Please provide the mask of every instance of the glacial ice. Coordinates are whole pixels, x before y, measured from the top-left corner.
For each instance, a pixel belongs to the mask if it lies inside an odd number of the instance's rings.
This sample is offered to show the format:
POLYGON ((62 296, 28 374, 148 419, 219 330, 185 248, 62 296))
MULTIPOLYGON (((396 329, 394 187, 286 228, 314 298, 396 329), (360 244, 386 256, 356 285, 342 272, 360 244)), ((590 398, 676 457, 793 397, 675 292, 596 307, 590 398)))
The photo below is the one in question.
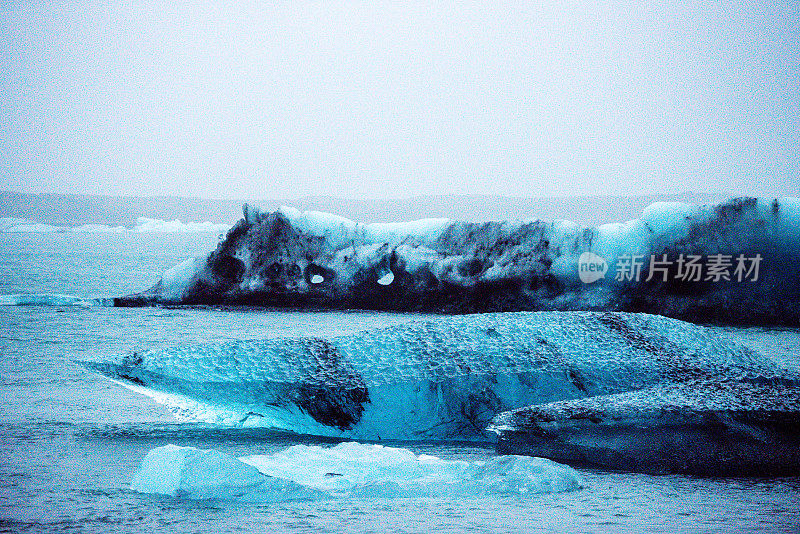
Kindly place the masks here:
POLYGON ((4 217, 0 219, 0 233, 47 233, 61 231, 60 227, 38 223, 26 219, 16 218, 4 217))
POLYGON ((529 406, 498 415, 489 428, 498 434, 497 451, 503 453, 540 455, 565 463, 652 473, 676 473, 711 476, 774 475, 798 475, 800 467, 800 380, 713 381, 694 379, 683 383, 665 383, 636 391, 529 406))
POLYGON ((450 461, 427 455, 417 455, 405 449, 349 442, 330 447, 297 445, 272 455, 247 456, 239 459, 216 451, 169 445, 150 450, 132 479, 131 489, 143 493, 152 493, 192 499, 218 499, 254 501, 276 501, 333 498, 456 497, 466 498, 495 495, 524 497, 538 494, 579 490, 584 484, 580 476, 571 468, 545 459, 522 456, 501 456, 478 462, 450 461))
POLYGON ((209 221, 184 223, 177 219, 169 221, 144 217, 138 217, 135 225, 130 228, 123 226, 112 226, 104 224, 86 224, 74 227, 43 224, 19 218, 0 218, 0 233, 42 233, 65 232, 92 233, 122 233, 127 232, 150 233, 169 233, 226 232, 232 227, 228 224, 219 224, 209 221))
POLYGON ((657 203, 646 208, 638 220, 589 228, 565 221, 536 221, 469 223, 440 219, 388 224, 360 224, 338 216, 284 207, 268 214, 245 205, 244 216, 211 254, 196 261, 194 271, 177 286, 163 283, 141 293, 118 298, 115 304, 125 306, 158 303, 221 303, 278 306, 319 306, 465 313, 495 311, 544 310, 611 310, 654 313, 700 322, 715 320, 743 323, 800 324, 800 198, 773 199, 742 198, 709 207, 675 203, 657 203), (681 255, 718 255, 752 257, 759 253, 762 259, 758 279, 679 279, 676 262, 681 255), (604 276, 587 284, 580 280, 578 259, 587 251, 602 258, 609 267, 604 276), (626 256, 642 256, 641 279, 615 279, 626 256), (660 275, 647 280, 651 256, 660 259, 665 254, 671 263, 666 282, 660 275))
POLYGON ((183 418, 221 424, 264 426, 300 433, 362 439, 489 439, 483 431, 495 415, 512 409, 560 401, 625 393, 668 384, 706 384, 735 383, 784 384, 789 373, 767 357, 714 334, 706 328, 661 316, 607 312, 514 312, 442 317, 436 321, 411 323, 327 339, 301 338, 237 341, 133 353, 81 362, 85 367, 133 387, 172 407, 183 418))
POLYGON ((102 306, 109 306, 113 304, 112 299, 96 298, 86 298, 77 296, 45 293, 43 294, 10 294, 0 295, 0 306, 77 306, 81 307, 102 306))
POLYGON ((264 475, 257 469, 229 455, 217 451, 167 445, 153 449, 147 454, 132 479, 130 486, 132 490, 142 493, 160 494, 178 498, 259 501, 307 500, 327 497, 324 493, 299 485, 288 480, 264 475))
POLYGON ((190 284, 196 271, 202 267, 202 260, 189 258, 165 271, 161 279, 158 283, 159 292, 167 298, 176 300, 180 298, 186 285, 190 284))

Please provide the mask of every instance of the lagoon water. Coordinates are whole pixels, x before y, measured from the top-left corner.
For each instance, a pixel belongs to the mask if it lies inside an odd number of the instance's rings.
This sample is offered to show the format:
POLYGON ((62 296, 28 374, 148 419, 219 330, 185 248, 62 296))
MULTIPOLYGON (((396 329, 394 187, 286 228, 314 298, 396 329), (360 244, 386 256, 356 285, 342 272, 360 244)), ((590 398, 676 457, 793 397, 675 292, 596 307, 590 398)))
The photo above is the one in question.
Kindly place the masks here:
MULTIPOLYGON (((255 428, 227 428, 177 421, 164 406, 94 374, 73 363, 87 354, 110 354, 224 340, 306 335, 329 336, 423 318, 419 315, 370 312, 316 312, 198 308, 119 308, 68 306, 0 306, 0 532, 534 532, 538 531, 599 532, 800 532, 800 477, 724 479, 645 475, 581 469, 587 487, 574 492, 517 497, 357 499, 261 504, 220 501, 196 501, 136 493, 129 488, 130 479, 149 449, 169 443, 212 449, 238 456, 274 453, 295 444, 329 445, 334 441, 255 428)), ((0 295, 57 293, 84 297, 115 296, 145 289, 157 281, 161 272, 186 258, 207 253, 219 239, 214 233, 134 233, 84 234, 65 232, 44 234, 0 234, 0 295)), ((730 336, 795 367, 800 331, 792 329, 716 328, 721 336, 730 336)), ((481 460, 495 455, 491 444, 405 442, 387 444, 447 459, 481 460)))

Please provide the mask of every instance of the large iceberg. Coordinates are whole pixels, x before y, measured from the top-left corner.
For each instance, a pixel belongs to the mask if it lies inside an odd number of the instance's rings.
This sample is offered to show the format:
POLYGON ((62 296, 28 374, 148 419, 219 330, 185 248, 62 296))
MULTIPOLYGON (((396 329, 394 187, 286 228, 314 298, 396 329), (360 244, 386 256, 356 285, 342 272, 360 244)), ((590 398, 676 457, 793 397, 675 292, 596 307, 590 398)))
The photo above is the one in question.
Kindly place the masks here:
POLYGON ((484 461, 443 460, 431 455, 417 455, 406 449, 361 444, 351 442, 328 447, 297 445, 275 454, 238 458, 216 451, 169 445, 153 449, 147 455, 131 480, 131 489, 137 492, 159 494, 180 498, 236 500, 264 502, 342 498, 453 497, 515 496, 520 497, 581 489, 584 484, 580 476, 571 468, 545 459, 522 456, 492 457, 484 461))
POLYGON ((115 299, 116 305, 127 306, 161 303, 215 303, 278 306, 349 307, 458 313, 531 310, 611 310, 655 313, 688 320, 800 324, 800 200, 743 198, 710 207, 668 202, 650 205, 638 220, 589 228, 565 221, 526 220, 514 222, 465 223, 441 218, 394 224, 360 224, 334 215, 283 208, 268 214, 244 205, 244 216, 209 256, 188 261, 166 272, 160 282, 145 292, 115 299))
MULTIPOLYGON (((516 312, 443 317, 436 321, 411 323, 328 339, 298 338, 227 342, 136 353, 82 362, 86 367, 152 396, 188 419, 235 425, 258 425, 307 434, 362 439, 492 439, 484 430, 496 414, 526 406, 642 391, 668 384, 687 384, 712 396, 718 384, 760 384, 768 387, 793 383, 789 372, 765 356, 720 337, 704 327, 660 316, 611 312, 516 312)), ((796 418, 798 406, 796 397, 787 397, 787 410, 796 418)))

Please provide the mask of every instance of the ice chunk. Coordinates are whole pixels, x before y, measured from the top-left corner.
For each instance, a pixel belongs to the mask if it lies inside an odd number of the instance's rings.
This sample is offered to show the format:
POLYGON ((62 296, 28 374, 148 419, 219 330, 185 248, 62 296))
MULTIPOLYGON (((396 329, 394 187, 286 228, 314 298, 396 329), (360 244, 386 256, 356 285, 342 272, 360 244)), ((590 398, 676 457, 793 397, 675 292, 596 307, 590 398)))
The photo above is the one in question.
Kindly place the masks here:
POLYGON ((234 499, 256 501, 268 501, 325 498, 352 498, 435 497, 522 496, 578 490, 585 484, 572 468, 544 459, 525 456, 504 456, 476 462, 450 461, 427 455, 417 455, 406 449, 351 443, 328 447, 297 445, 272 455, 251 456, 238 459, 220 452, 170 445, 151 450, 134 476, 130 487, 135 491, 196 499, 234 499))
POLYGON ((235 425, 258 425, 309 434, 366 439, 488 439, 482 431, 499 412, 536 404, 637 390, 665 383, 681 383, 700 378, 713 382, 757 380, 767 381, 782 380, 786 372, 778 364, 703 327, 659 316, 602 312, 518 312, 443 317, 435 321, 410 323, 327 339, 297 338, 228 342, 144 352, 83 362, 86 367, 124 383, 159 393, 158 400, 172 406, 173 398, 192 399, 194 407, 181 400, 175 406, 185 418, 194 411, 196 420, 235 425))
POLYGON ((325 494, 310 488, 299 485, 290 481, 264 475, 255 468, 229 455, 211 450, 201 450, 191 447, 179 447, 172 444, 150 450, 131 480, 131 489, 138 492, 160 494, 181 498, 198 499, 233 499, 253 501, 280 501, 324 498, 325 494))
POLYGON ((568 463, 652 473, 678 473, 715 476, 768 475, 797 475, 800 470, 800 381, 771 381, 715 382, 692 380, 681 384, 667 383, 638 391, 537 405, 510 411, 497 416, 489 428, 500 436, 497 446, 498 452, 542 456, 568 463))
POLYGON ((583 483, 579 475, 572 469, 545 459, 521 456, 493 457, 485 461, 472 462, 443 460, 435 456, 417 455, 406 449, 348 442, 330 448, 297 445, 271 456, 254 456, 241 459, 267 474, 288 479, 332 494, 368 497, 452 496, 523 495, 569 491, 581 488, 583 483))
POLYGON ((772 199, 740 198, 709 207, 667 202, 650 205, 637 220, 588 228, 564 221, 531 220, 475 223, 436 219, 399 223, 362 224, 330 214, 300 211, 286 207, 268 214, 246 206, 244 216, 209 256, 197 276, 184 279, 184 288, 164 283, 146 292, 117 299, 117 305, 173 302, 176 294, 185 303, 220 303, 258 305, 297 305, 468 313, 493 311, 606 309, 650 312, 699 322, 720 321, 800 324, 800 280, 796 267, 800 262, 800 200, 794 198, 772 199), (725 277, 708 278, 707 266, 697 279, 679 273, 679 259, 699 255, 704 266, 719 254, 730 264, 725 277), (606 267, 600 277, 580 277, 581 258, 592 258, 606 267), (649 272, 651 258, 663 261, 666 256, 666 281, 661 272, 649 272), (760 257, 759 272, 735 270, 760 257), (626 262, 634 262, 638 267, 625 271, 626 262))
POLYGON ((0 306, 72 306, 89 307, 97 305, 104 306, 108 306, 112 305, 112 299, 94 298, 86 298, 72 295, 50 294, 9 294, 5 295, 0 295, 0 306))

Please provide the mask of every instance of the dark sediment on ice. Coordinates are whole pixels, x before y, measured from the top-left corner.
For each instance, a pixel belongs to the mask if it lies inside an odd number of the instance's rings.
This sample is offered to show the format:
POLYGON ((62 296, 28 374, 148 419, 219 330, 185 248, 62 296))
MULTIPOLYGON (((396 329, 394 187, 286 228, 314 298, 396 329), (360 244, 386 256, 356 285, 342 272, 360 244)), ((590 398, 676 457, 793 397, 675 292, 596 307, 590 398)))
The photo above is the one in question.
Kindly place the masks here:
POLYGON ((537 310, 608 310, 654 313, 696 322, 800 325, 800 204, 789 199, 782 202, 747 198, 703 208, 684 205, 648 208, 640 220, 590 229, 562 221, 541 221, 469 223, 437 220, 391 225, 361 225, 322 214, 304 214, 288 209, 265 214, 245 206, 245 215, 213 252, 178 277, 168 271, 162 281, 148 291, 114 299, 116 307, 166 304, 195 305, 199 304, 280 307, 345 308, 452 313, 537 310), (716 280, 704 272, 698 281, 681 275, 677 259, 699 254, 705 260, 719 253, 731 263, 726 277, 716 280), (591 283, 581 282, 578 272, 580 255, 589 252, 608 259, 607 276, 591 283), (641 280, 615 280, 624 255, 637 255, 643 258, 641 280), (761 257, 756 281, 735 271, 739 255, 747 258, 761 257), (666 254, 669 265, 647 281, 651 254, 658 260, 666 254))
POLYGON ((673 473, 707 476, 764 476, 800 474, 800 388, 795 381, 772 380, 759 382, 714 382, 698 380, 680 384, 666 384, 638 391, 537 405, 506 412, 496 417, 491 427, 499 436, 497 448, 499 453, 541 456, 569 464, 658 474, 673 473))

